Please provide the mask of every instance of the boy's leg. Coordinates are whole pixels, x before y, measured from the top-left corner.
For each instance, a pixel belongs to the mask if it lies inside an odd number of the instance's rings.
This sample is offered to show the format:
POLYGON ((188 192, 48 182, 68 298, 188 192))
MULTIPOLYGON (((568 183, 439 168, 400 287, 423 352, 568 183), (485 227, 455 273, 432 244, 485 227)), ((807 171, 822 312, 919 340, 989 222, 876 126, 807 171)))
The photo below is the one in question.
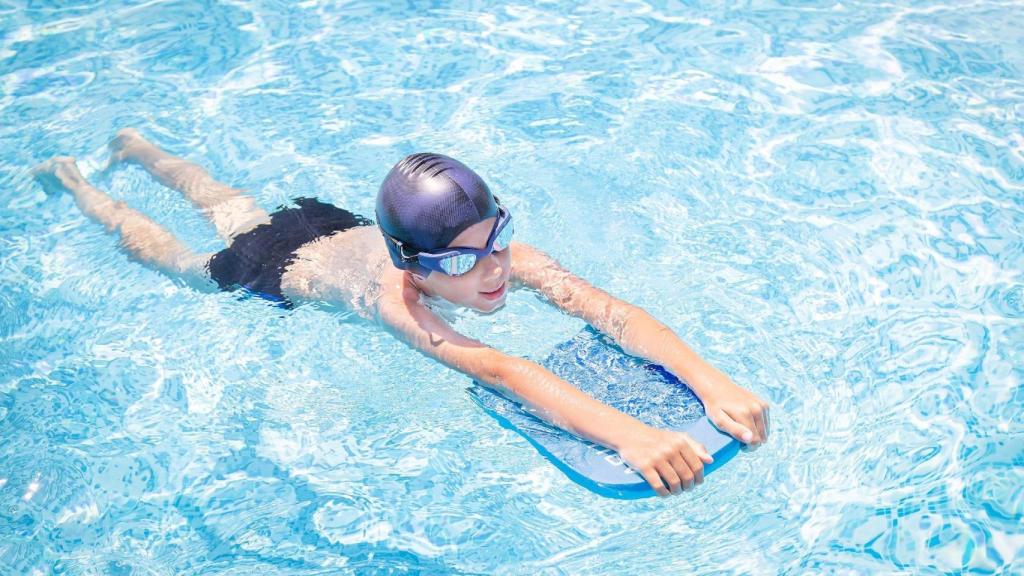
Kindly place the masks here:
POLYGON ((212 289, 212 283, 206 270, 206 264, 213 253, 199 254, 193 252, 168 231, 122 201, 115 201, 106 194, 92 186, 80 173, 73 157, 55 157, 32 170, 35 177, 50 194, 63 188, 72 193, 78 206, 87 216, 105 225, 108 231, 119 230, 122 246, 139 261, 169 275, 180 277, 193 286, 212 289))
POLYGON ((234 237, 270 220, 268 213, 259 207, 251 196, 246 195, 243 191, 226 185, 215 180, 201 167, 184 159, 170 155, 144 138, 135 129, 127 128, 119 131, 110 144, 111 154, 110 165, 123 161, 139 164, 164 185, 182 192, 191 202, 205 214, 214 225, 219 235, 229 246, 234 237))

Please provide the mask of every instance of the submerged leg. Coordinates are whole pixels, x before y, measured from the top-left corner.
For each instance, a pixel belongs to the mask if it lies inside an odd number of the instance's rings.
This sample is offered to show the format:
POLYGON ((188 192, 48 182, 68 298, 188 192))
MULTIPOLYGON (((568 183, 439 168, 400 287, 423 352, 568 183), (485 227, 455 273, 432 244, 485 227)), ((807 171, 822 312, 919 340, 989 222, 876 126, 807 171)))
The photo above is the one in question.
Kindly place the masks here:
POLYGON ((106 194, 92 186, 81 174, 73 157, 55 157, 35 167, 32 174, 50 194, 66 190, 72 193, 78 206, 86 215, 105 226, 108 231, 119 231, 121 246, 138 261, 168 275, 181 278, 194 287, 208 289, 214 289, 205 266, 212 254, 198 254, 193 252, 168 231, 122 201, 115 201, 106 194))
POLYGON ((119 130, 116 136, 110 143, 111 154, 109 166, 122 162, 130 162, 138 164, 165 186, 180 191, 213 223, 219 235, 229 246, 234 237, 270 220, 268 213, 259 207, 253 198, 242 191, 215 180, 200 166, 178 157, 172 156, 147 140, 133 128, 119 130))

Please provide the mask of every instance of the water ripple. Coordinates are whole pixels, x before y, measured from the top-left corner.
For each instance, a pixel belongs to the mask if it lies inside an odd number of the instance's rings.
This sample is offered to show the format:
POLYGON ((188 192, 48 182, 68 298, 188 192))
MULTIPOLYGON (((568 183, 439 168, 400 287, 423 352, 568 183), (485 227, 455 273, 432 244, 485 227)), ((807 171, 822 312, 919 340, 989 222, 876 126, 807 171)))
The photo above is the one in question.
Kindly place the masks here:
MULTIPOLYGON (((345 574, 894 573, 1012 573, 1022 562, 1024 306, 1024 67, 1014 2, 819 5, 766 2, 685 8, 661 1, 417 8, 369 2, 227 3, 179 2, 0 6, 0 339, 0 573, 345 574), (301 192, 368 214, 384 167, 421 148, 446 152, 477 168, 518 215, 517 233, 596 285, 648 309, 714 365, 773 403, 773 442, 741 456, 688 497, 624 503, 595 498, 560 474, 520 438, 474 409, 463 378, 345 313, 310 306, 287 314, 233 294, 200 294, 127 258, 114 239, 64 197, 47 197, 29 176, 31 166, 55 154, 75 155, 90 182, 147 214, 200 252, 221 248, 210 224, 179 196, 132 166, 102 174, 108 138, 128 124, 273 208, 301 192)), ((455 316, 455 328, 516 355, 538 358, 583 327, 523 291, 500 317, 455 316)))

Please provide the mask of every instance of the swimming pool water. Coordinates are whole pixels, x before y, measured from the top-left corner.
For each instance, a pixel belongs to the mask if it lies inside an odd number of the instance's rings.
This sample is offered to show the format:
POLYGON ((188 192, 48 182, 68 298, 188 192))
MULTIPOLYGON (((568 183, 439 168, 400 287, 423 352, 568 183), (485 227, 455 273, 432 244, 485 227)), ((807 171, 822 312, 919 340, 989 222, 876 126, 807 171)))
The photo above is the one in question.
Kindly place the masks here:
MULTIPOLYGON (((1024 12, 1018 2, 783 3, 543 2, 534 3, 182 2, 6 3, 0 5, 0 534, 0 574, 536 574, 1019 573, 1024 570, 1024 274, 1024 12), (95 185, 153 217, 200 251, 220 248, 212 228, 179 196, 130 166, 102 174, 106 142, 125 125, 254 194, 266 209, 309 194, 370 215, 376 187, 394 161, 413 151, 447 152, 479 171, 516 215, 517 239, 536 245, 597 286, 648 309, 715 366, 773 403, 773 437, 767 447, 740 456, 688 496, 627 502, 600 498, 569 481, 520 437, 496 425, 464 392, 470 382, 343 310, 311 305, 288 312, 229 293, 201 294, 132 261, 66 197, 48 198, 28 174, 33 165, 55 154, 74 155, 95 185)), ((539 359, 584 326, 521 290, 496 315, 455 317, 456 328, 513 354, 539 359)))

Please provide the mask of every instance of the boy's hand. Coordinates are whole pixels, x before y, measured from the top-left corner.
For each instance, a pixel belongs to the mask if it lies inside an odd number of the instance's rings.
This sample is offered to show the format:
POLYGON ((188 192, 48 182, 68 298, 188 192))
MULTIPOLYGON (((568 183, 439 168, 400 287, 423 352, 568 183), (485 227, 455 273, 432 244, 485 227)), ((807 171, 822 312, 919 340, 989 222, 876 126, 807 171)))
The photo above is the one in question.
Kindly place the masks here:
POLYGON ((717 427, 753 449, 766 441, 770 430, 769 405, 755 394, 737 385, 721 372, 714 370, 701 384, 700 388, 704 393, 701 397, 707 416, 717 427))
POLYGON ((618 446, 618 454, 632 468, 642 474, 645 479, 660 497, 668 496, 670 492, 676 494, 692 489, 703 482, 703 467, 705 463, 712 463, 712 458, 705 447, 685 433, 655 428, 640 423, 626 434, 618 446))

